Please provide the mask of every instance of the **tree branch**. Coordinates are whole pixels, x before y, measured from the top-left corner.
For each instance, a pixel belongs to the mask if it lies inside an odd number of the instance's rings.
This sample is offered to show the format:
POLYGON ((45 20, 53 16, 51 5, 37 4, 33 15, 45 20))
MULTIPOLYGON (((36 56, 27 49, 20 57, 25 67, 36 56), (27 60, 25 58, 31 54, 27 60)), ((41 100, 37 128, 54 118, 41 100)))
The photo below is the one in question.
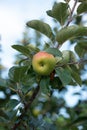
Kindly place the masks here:
MULTIPOLYGON (((75 61, 69 62, 68 61, 67 65, 78 64, 78 65, 87 63, 87 59, 80 59, 79 61, 73 62, 75 61)), ((66 64, 62 64, 60 65, 55 66, 57 67, 61 67, 65 65, 66 64)))
POLYGON ((72 16, 74 11, 77 4, 78 0, 75 0, 74 4, 70 12, 70 15, 67 23, 66 26, 68 26, 72 20, 72 16))
POLYGON ((72 62, 68 63, 69 65, 72 64, 83 64, 87 62, 87 59, 80 59, 80 60, 76 62, 72 62))
POLYGON ((19 117, 18 118, 19 121, 17 123, 16 122, 12 128, 12 130, 16 130, 21 123, 22 120, 25 115, 25 114, 30 107, 32 103, 36 97, 38 93, 40 88, 39 85, 38 85, 33 94, 28 103, 24 105, 24 107, 23 111, 19 117))

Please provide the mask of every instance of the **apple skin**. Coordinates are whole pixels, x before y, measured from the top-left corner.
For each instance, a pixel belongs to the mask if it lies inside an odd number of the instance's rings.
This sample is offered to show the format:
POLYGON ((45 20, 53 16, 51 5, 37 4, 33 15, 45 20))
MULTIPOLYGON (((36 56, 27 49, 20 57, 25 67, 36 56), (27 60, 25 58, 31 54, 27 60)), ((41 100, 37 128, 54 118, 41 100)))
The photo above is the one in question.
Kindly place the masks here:
POLYGON ((41 51, 37 53, 33 56, 32 63, 32 64, 34 71, 40 75, 49 75, 54 69, 56 64, 56 60, 54 56, 53 55, 43 51, 41 51))

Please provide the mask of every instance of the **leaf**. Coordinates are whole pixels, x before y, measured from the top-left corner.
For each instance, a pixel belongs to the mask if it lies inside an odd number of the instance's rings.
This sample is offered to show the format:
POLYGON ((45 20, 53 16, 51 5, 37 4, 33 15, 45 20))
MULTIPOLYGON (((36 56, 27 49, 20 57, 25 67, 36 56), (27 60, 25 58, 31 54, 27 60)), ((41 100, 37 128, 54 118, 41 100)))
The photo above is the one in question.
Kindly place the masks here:
POLYGON ((28 66, 27 68, 27 66, 23 66, 15 68, 14 74, 14 78, 17 83, 17 81, 20 82, 23 78, 24 76, 27 71, 28 66))
POLYGON ((55 55, 53 56, 58 56, 62 57, 62 52, 60 51, 56 48, 47 48, 45 51, 49 53, 55 55))
POLYGON ((79 14, 87 12, 87 1, 82 3, 78 6, 77 10, 78 15, 79 14))
POLYGON ((49 87, 49 83, 50 79, 47 77, 43 77, 40 82, 40 86, 44 88, 48 88, 49 87))
POLYGON ((6 112, 2 109, 0 109, 0 117, 2 117, 6 119, 8 119, 8 116, 6 112))
POLYGON ((40 82, 40 85, 42 93, 44 93, 48 92, 48 90, 50 79, 49 77, 43 77, 40 82))
POLYGON ((28 48, 24 46, 18 45, 12 45, 12 49, 13 48, 20 52, 26 56, 30 57, 29 56, 29 52, 30 52, 28 48))
POLYGON ((82 84, 81 78, 80 78, 79 74, 74 71, 73 70, 72 74, 71 74, 75 81, 81 86, 82 84))
POLYGON ((40 32, 41 33, 42 33, 48 37, 52 40, 54 40, 54 34, 52 32, 50 25, 46 23, 39 20, 32 20, 26 23, 27 26, 32 28, 40 32))
POLYGON ((73 25, 71 26, 70 26, 63 28, 59 31, 57 32, 56 39, 59 43, 60 44, 61 44, 68 40, 74 39, 78 37, 85 36, 87 36, 87 27, 81 26, 77 26, 73 25))
POLYGON ((74 125, 83 124, 85 122, 87 122, 87 116, 81 116, 79 117, 73 121, 70 125, 74 125))
POLYGON ((3 126, 7 124, 8 120, 5 118, 4 117, 0 117, 0 126, 3 126))
POLYGON ((6 109, 13 110, 19 103, 19 101, 15 99, 11 99, 11 101, 10 99, 6 106, 8 108, 6 109))
POLYGON ((56 69, 56 74, 57 74, 61 81, 64 86, 68 85, 71 81, 72 78, 70 72, 69 73, 68 69, 64 69, 61 67, 57 68, 56 69))
POLYGON ((0 87, 6 87, 7 86, 6 81, 5 79, 0 78, 0 87))
POLYGON ((80 85, 81 86, 82 85, 82 81, 79 74, 78 75, 78 71, 73 65, 70 67, 68 67, 71 73, 72 78, 76 81, 76 83, 80 85))
POLYGON ((27 70, 27 69, 29 67, 25 66, 16 67, 15 66, 13 67, 9 70, 9 75, 10 79, 16 82, 20 82, 22 79, 27 70))
POLYGON ((87 52, 87 41, 85 40, 81 40, 76 44, 75 49, 76 53, 80 56, 78 57, 84 57, 84 56, 87 52))
POLYGON ((63 87, 62 83, 58 77, 54 77, 54 79, 50 81, 50 83, 53 89, 58 89, 60 92, 63 88, 63 87))
POLYGON ((54 18, 58 21, 59 21, 62 26, 65 22, 68 16, 68 4, 66 3, 61 3, 63 2, 57 3, 55 2, 53 6, 52 10, 48 10, 47 13, 48 15, 54 18))

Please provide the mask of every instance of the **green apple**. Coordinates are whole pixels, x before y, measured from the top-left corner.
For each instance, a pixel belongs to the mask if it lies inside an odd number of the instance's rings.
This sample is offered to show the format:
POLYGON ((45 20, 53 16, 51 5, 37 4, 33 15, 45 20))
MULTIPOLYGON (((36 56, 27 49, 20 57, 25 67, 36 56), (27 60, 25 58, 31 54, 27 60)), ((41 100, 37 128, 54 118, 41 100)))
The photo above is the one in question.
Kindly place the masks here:
POLYGON ((63 61, 65 64, 69 62, 70 62, 70 61, 72 57, 73 52, 68 50, 66 50, 62 51, 63 56, 62 54, 63 57, 63 61))
POLYGON ((34 71, 40 75, 49 75, 54 69, 56 64, 56 60, 54 56, 53 55, 43 51, 41 51, 37 53, 33 56, 32 63, 32 64, 34 71))
MULTIPOLYGON (((77 60, 75 53, 73 51, 65 50, 61 52, 63 53, 63 59, 66 64, 69 63, 71 63, 73 64, 78 61, 77 60)), ((79 68, 78 64, 74 64, 76 65, 74 66, 78 69, 79 68)))
POLYGON ((38 117, 41 113, 41 112, 40 108, 37 108, 37 107, 33 109, 32 112, 35 117, 38 117))
POLYGON ((76 61, 76 57, 74 53, 75 52, 73 52, 69 50, 63 50, 62 53, 62 57, 56 57, 57 61, 57 64, 62 65, 72 62, 76 62, 77 60, 76 61))

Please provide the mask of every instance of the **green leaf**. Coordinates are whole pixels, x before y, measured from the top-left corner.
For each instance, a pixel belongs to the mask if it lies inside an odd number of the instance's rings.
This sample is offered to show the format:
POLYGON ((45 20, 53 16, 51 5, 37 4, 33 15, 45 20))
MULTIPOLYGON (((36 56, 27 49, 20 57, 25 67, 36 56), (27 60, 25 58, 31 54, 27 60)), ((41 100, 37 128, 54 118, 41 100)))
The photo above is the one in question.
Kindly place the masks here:
POLYGON ((24 46, 18 45, 12 45, 12 49, 13 48, 20 52, 26 56, 30 57, 29 56, 29 52, 30 52, 28 48, 24 46))
POLYGON ((58 56, 62 57, 62 52, 60 51, 56 48, 47 48, 45 51, 49 53, 55 55, 53 56, 58 56))
POLYGON ((80 4, 77 9, 77 13, 79 14, 87 12, 87 2, 84 2, 80 4))
POLYGON ((6 106, 7 109, 12 110, 19 104, 19 101, 15 99, 11 99, 11 101, 10 99, 6 106))
POLYGON ((27 71, 28 66, 27 68, 27 66, 24 66, 16 67, 15 66, 13 67, 9 70, 9 75, 10 79, 16 82, 20 82, 22 79, 24 75, 27 71))
POLYGON ((83 124, 85 122, 86 124, 87 120, 87 116, 79 116, 81 117, 76 117, 78 118, 74 120, 70 125, 76 125, 83 124))
POLYGON ((50 25, 46 23, 39 20, 33 20, 26 23, 27 26, 32 28, 40 32, 41 33, 42 33, 48 37, 52 40, 54 40, 54 34, 52 32, 50 25))
POLYGON ((68 85, 71 81, 72 80, 71 73, 67 70, 69 69, 64 68, 64 69, 61 67, 57 68, 56 69, 56 73, 60 79, 62 83, 64 86, 68 85))
POLYGON ((40 82, 40 85, 42 93, 44 93, 48 92, 49 82, 50 84, 50 78, 48 77, 43 77, 40 82))
POLYGON ((68 16, 68 4, 66 3, 61 3, 63 2, 57 3, 55 2, 53 6, 52 10, 48 10, 47 13, 48 15, 54 18, 58 21, 59 21, 62 26, 65 22, 68 16))
POLYGON ((84 57, 84 56, 87 52, 87 41, 85 40, 81 40, 76 44, 75 49, 76 53, 80 56, 78 57, 84 57))
POLYGON ((58 77, 54 77, 54 79, 50 81, 50 84, 53 89, 55 89, 62 90, 63 88, 63 87, 62 83, 58 77))
POLYGON ((5 79, 0 78, 0 87, 6 87, 7 86, 6 81, 5 79))
POLYGON ((2 109, 0 109, 0 117, 2 117, 6 119, 8 119, 8 116, 6 112, 2 109))
POLYGON ((3 126, 7 124, 8 120, 5 118, 4 117, 0 117, 0 126, 3 126))
POLYGON ((76 83, 80 85, 81 86, 82 85, 82 81, 80 77, 80 74, 78 74, 78 71, 74 65, 70 66, 72 67, 68 67, 71 73, 72 78, 76 81, 76 83))
POLYGON ((85 36, 87 36, 87 27, 81 26, 77 26, 73 25, 71 26, 70 26, 63 28, 59 31, 57 32, 56 39, 59 43, 60 44, 61 44, 68 40, 74 39, 78 37, 85 36))

